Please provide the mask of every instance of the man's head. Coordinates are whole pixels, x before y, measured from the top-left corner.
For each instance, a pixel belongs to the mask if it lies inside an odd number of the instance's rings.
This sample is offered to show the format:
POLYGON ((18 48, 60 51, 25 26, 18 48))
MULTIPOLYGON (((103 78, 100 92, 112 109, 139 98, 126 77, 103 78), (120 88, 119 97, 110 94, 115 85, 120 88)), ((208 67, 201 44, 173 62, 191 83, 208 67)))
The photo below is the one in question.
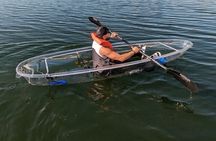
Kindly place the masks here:
MULTIPOLYGON (((99 26, 96 32, 96 35, 100 38, 104 38, 103 36, 107 34, 109 34, 107 33, 111 34, 108 28, 104 26, 100 26, 100 28, 99 26)), ((110 35, 106 37, 106 35, 105 38, 106 39, 108 39, 110 35)))

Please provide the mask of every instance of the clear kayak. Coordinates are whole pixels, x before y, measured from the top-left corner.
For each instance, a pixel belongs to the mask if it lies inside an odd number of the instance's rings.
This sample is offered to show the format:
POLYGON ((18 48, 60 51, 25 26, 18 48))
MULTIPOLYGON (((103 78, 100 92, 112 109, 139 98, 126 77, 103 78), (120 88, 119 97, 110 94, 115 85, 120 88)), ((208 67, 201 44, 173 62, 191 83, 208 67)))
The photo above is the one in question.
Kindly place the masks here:
MULTIPOLYGON (((29 84, 36 85, 64 85, 78 83, 93 81, 121 76, 125 75, 129 75, 147 70, 152 66, 152 61, 146 58, 138 58, 122 63, 118 63, 103 67, 93 68, 92 55, 92 47, 84 47, 80 48, 62 51, 46 54, 27 59, 18 64, 16 68, 16 74, 17 78, 22 77, 26 79, 29 84), (103 72, 101 71, 107 71, 111 73, 104 75, 98 72, 103 72)), ((153 54, 155 52, 159 52, 162 54, 153 58, 163 64, 174 60, 178 58, 186 52, 190 48, 193 46, 193 43, 187 40, 170 39, 168 40, 157 40, 141 41, 131 42, 131 43, 142 46, 146 47, 145 53, 149 55, 153 54)), ((116 51, 120 53, 129 51, 131 49, 123 43, 114 43, 113 46, 116 51)))

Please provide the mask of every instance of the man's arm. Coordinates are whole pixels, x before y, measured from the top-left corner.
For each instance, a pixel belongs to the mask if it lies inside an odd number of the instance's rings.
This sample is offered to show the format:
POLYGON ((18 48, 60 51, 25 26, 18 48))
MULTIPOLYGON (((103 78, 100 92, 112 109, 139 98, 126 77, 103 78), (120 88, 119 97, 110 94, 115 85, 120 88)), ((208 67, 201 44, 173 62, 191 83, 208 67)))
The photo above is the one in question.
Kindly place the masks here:
POLYGON ((105 47, 101 47, 100 51, 100 55, 101 54, 113 60, 114 60, 118 61, 123 62, 128 59, 132 57, 132 56, 138 52, 139 52, 139 51, 138 47, 137 49, 132 49, 132 50, 128 52, 123 54, 119 54, 116 52, 110 49, 105 47))

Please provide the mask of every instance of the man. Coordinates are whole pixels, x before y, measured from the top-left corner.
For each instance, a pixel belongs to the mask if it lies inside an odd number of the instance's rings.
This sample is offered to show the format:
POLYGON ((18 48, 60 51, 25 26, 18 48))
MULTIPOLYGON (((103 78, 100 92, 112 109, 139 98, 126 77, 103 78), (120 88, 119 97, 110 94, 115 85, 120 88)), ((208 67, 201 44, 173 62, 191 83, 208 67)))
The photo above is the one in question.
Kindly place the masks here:
POLYGON ((108 28, 104 26, 100 26, 97 30, 96 32, 91 33, 91 36, 93 40, 92 49, 93 47, 93 58, 92 56, 93 62, 93 67, 95 67, 95 68, 109 65, 113 64, 112 62, 114 61, 123 62, 127 60, 136 54, 139 53, 140 50, 141 49, 135 46, 129 52, 121 54, 117 53, 113 48, 111 43, 108 41, 110 38, 114 39, 118 39, 118 35, 115 31, 111 33, 108 28))

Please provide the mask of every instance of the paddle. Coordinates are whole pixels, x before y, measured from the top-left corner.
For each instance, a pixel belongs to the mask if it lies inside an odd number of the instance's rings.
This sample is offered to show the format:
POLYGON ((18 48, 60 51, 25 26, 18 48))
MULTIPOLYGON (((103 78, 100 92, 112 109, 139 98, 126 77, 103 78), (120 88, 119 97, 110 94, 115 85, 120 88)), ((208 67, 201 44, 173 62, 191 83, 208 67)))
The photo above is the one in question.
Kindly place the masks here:
POLYGON ((91 21, 93 23, 98 26, 102 26, 103 25, 99 22, 101 21, 99 21, 94 17, 88 17, 89 21, 91 21))
MULTIPOLYGON (((187 89, 193 93, 194 93, 198 92, 198 88, 196 84, 194 83, 188 78, 184 75, 178 71, 171 68, 168 68, 161 64, 155 60, 153 59, 149 56, 143 52, 141 50, 141 53, 157 65, 165 70, 168 74, 172 75, 175 79, 181 82, 187 89)), ((94 17, 89 17, 89 20, 93 23, 98 26, 103 26, 100 22, 99 20, 98 20, 94 17)), ((126 40, 120 37, 118 37, 119 39, 127 44, 131 47, 133 46, 126 40)))
MULTIPOLYGON (((195 93, 199 91, 199 90, 196 84, 194 83, 187 77, 178 71, 173 69, 174 68, 168 68, 161 64, 160 63, 149 56, 142 51, 139 52, 141 53, 157 65, 165 70, 168 74, 172 75, 172 76, 183 84, 187 89, 193 93, 195 93)), ((133 46, 126 40, 120 37, 119 38, 119 39, 127 44, 131 47, 133 46)))
MULTIPOLYGON (((101 22, 94 17, 88 17, 89 21, 90 21, 99 27, 102 26, 107 27, 105 25, 101 24, 101 22)), ((108 27, 108 29, 111 34, 111 31, 108 27)))

